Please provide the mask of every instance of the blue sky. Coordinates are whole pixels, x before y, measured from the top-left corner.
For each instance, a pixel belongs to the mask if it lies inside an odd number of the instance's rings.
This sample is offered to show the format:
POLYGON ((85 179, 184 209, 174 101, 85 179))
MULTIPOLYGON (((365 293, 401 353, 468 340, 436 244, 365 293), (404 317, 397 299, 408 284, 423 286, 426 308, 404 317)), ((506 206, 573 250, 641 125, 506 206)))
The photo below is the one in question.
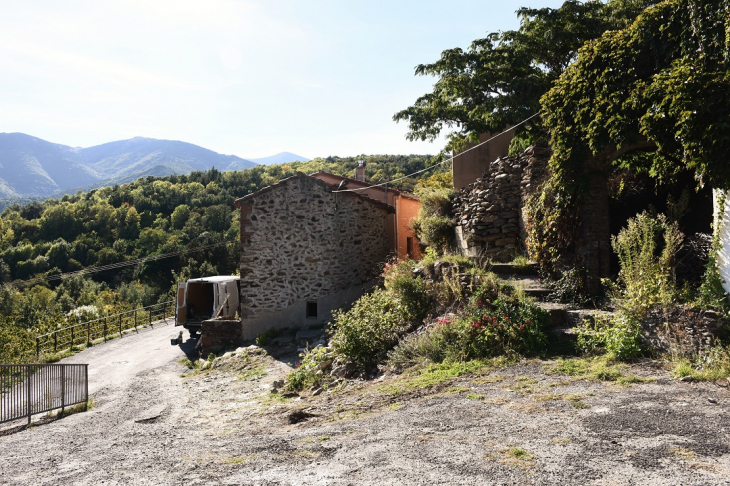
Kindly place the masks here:
POLYGON ((0 132, 24 132, 53 142, 82 147, 139 136, 188 141, 222 153, 254 158, 289 151, 311 158, 332 155, 437 153, 444 143, 406 142, 406 124, 392 122, 392 115, 431 89, 434 78, 413 76, 416 64, 435 61, 445 48, 465 47, 488 32, 517 28, 516 10, 521 6, 557 8, 562 2, 545 0, 493 1, 370 0, 364 3, 347 0, 210 0, 204 1, 170 0, 17 1, 3 0, 0 21, 0 132))

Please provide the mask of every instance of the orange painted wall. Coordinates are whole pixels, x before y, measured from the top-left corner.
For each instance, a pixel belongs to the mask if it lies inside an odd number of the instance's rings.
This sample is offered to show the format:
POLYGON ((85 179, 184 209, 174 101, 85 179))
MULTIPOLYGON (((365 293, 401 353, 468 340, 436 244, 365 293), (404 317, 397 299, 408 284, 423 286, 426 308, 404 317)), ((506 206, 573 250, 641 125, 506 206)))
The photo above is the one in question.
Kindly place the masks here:
POLYGON ((412 226, 413 219, 417 218, 419 209, 421 205, 419 200, 410 197, 399 195, 395 201, 396 216, 397 249, 397 254, 399 258, 410 258, 416 260, 420 260, 422 256, 419 243, 412 226), (412 238, 412 252, 408 255, 408 237, 412 238))

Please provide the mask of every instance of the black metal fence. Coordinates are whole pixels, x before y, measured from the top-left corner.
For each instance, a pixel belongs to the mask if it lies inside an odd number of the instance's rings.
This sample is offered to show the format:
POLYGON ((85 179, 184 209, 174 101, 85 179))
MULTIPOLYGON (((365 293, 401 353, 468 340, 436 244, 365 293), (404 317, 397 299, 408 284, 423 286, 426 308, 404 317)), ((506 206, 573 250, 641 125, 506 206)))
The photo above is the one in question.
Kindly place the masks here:
POLYGON ((61 351, 76 346, 92 343, 98 339, 108 340, 117 336, 121 337, 125 331, 132 329, 136 330, 140 327, 149 326, 155 321, 174 315, 174 300, 152 305, 67 326, 36 337, 36 352, 39 357, 41 353, 61 351))
POLYGON ((33 415, 61 408, 62 413, 65 407, 88 402, 88 364, 0 364, 0 423, 11 421, 26 417, 29 424, 33 415))

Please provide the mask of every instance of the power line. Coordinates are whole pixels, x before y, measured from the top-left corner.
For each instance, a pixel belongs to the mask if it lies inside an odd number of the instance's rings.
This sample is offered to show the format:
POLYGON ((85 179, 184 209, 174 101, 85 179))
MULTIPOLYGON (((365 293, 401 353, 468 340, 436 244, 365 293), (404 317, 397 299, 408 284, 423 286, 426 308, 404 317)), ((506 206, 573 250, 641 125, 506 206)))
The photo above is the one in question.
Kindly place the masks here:
POLYGON ((96 273, 103 271, 117 269, 149 262, 201 251, 226 245, 232 242, 221 242, 213 244, 207 245, 164 254, 153 255, 146 257, 100 266, 96 267, 92 267, 73 272, 62 273, 44 277, 40 277, 23 281, 16 281, 12 283, 19 287, 27 286, 42 282, 49 282, 79 275, 86 275, 96 273))
POLYGON ((371 185, 361 188, 339 190, 333 191, 334 193, 341 192, 356 192, 370 189, 376 187, 387 185, 419 174, 444 164, 451 161, 457 157, 477 148, 524 124, 541 113, 541 111, 534 114, 513 126, 492 137, 487 140, 467 149, 440 162, 433 165, 407 175, 389 181, 371 185))

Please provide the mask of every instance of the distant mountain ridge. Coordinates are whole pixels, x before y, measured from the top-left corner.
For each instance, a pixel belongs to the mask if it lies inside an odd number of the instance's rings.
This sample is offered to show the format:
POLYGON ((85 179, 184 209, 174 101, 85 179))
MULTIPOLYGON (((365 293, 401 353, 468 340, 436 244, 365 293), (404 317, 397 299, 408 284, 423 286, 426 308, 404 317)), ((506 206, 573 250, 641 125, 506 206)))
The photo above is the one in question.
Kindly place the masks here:
POLYGON ((22 133, 0 133, 0 198, 47 197, 77 190, 133 181, 140 177, 179 174, 208 170, 214 167, 222 171, 239 170, 255 167, 257 163, 232 155, 225 155, 185 142, 137 137, 86 148, 76 148, 50 142, 22 133))
POLYGON ((270 156, 261 158, 252 158, 246 159, 258 164, 267 165, 272 165, 281 164, 299 161, 306 162, 310 160, 310 159, 288 152, 282 152, 275 155, 270 156))

